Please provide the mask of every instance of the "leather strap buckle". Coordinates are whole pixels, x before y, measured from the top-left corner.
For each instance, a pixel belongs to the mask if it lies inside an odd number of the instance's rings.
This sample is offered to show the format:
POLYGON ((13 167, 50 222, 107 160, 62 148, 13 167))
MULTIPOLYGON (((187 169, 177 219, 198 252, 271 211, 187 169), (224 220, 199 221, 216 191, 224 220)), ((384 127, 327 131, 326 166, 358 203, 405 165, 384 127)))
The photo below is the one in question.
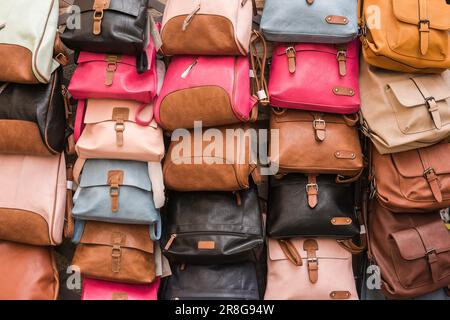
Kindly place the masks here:
POLYGON ((338 50, 336 56, 337 62, 338 60, 339 73, 341 77, 343 77, 345 76, 347 72, 346 65, 347 54, 346 50, 338 50))
POLYGON ((429 111, 434 111, 438 109, 437 106, 435 98, 432 96, 425 98, 425 102, 428 107, 429 107, 429 111))
POLYGON ((313 127, 315 131, 315 137, 317 141, 321 142, 325 140, 326 136, 326 124, 325 120, 321 119, 314 119, 313 122, 313 127))
POLYGON ((311 283, 316 283, 318 280, 318 275, 319 263, 318 259, 316 255, 316 251, 319 249, 317 241, 313 239, 306 239, 303 244, 303 248, 307 253, 307 260, 306 258, 309 276, 309 279, 311 283))
POLYGON ((110 170, 108 173, 108 184, 110 188, 111 208, 112 212, 117 212, 119 209, 119 203, 120 187, 123 183, 124 178, 124 174, 122 170, 110 170))
POLYGON ((286 50, 285 52, 288 59, 288 67, 289 71, 291 74, 295 73, 296 69, 296 52, 295 47, 291 46, 289 46, 286 50))
POLYGON ((121 256, 122 250, 121 246, 116 244, 117 245, 113 245, 112 250, 111 256, 114 258, 120 258, 121 256))
POLYGON ((101 25, 104 15, 104 10, 108 9, 110 4, 110 0, 95 0, 93 6, 94 13, 93 14, 93 31, 92 31, 94 35, 100 35, 101 33, 101 25))
POLYGON ((314 188, 317 192, 319 191, 319 187, 317 183, 307 183, 305 187, 307 193, 309 190, 309 188, 314 188))
POLYGON ((111 268, 113 273, 117 273, 120 272, 120 268, 122 252, 122 245, 124 244, 126 237, 126 235, 119 232, 113 232, 111 236, 111 243, 112 247, 111 252, 112 264, 111 268))
POLYGON ((107 86, 111 86, 113 83, 114 75, 117 69, 117 64, 120 58, 119 56, 115 55, 108 55, 105 60, 106 60, 107 63, 106 68, 106 72, 105 83, 103 83, 107 86))
POLYGON ((426 19, 422 19, 418 21, 418 27, 420 32, 430 32, 429 27, 430 29, 430 20, 426 19), (425 30, 422 29, 422 27, 425 23, 427 26, 425 30))
POLYGON ((120 147, 122 147, 124 143, 124 137, 123 133, 125 130, 125 121, 129 119, 129 109, 127 108, 114 108, 113 111, 112 118, 115 122, 115 126, 114 127, 116 134, 116 145, 120 147))
POLYGON ((428 168, 423 172, 423 176, 428 180, 430 175, 433 174, 435 175, 435 171, 434 169, 430 167, 431 168, 428 168))
POLYGON ((426 253, 427 259, 430 264, 436 262, 437 260, 436 254, 437 254, 436 250, 434 249, 429 249, 426 253))

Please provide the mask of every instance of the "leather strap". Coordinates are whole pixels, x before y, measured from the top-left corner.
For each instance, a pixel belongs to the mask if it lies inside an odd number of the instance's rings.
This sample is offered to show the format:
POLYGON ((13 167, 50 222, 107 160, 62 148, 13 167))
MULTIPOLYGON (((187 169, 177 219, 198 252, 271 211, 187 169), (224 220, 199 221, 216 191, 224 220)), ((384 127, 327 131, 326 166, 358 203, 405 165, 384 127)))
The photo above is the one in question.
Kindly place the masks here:
POLYGON ((431 165, 428 158, 427 151, 423 149, 417 149, 422 166, 424 171, 423 174, 424 177, 427 181, 435 199, 437 202, 441 203, 443 200, 440 183, 439 179, 431 165))
POLYGON ((269 104, 268 91, 267 83, 265 77, 265 70, 267 62, 267 44, 264 38, 259 31, 253 31, 251 38, 250 49, 250 59, 251 67, 253 72, 253 76, 251 79, 252 95, 256 97, 261 105, 266 106, 269 104), (258 50, 258 43, 262 49, 261 54, 258 50))
POLYGON ((9 84, 10 83, 3 83, 1 84, 0 85, 0 94, 4 93, 3 92, 9 84))
POLYGON ((359 122, 360 117, 359 117, 358 113, 354 113, 356 114, 342 115, 342 116, 346 124, 351 127, 356 126, 359 122))
POLYGON ((112 212, 117 212, 119 209, 119 201, 120 187, 123 183, 124 177, 124 172, 121 170, 110 170, 108 173, 108 180, 107 182, 110 187, 111 209, 112 212))
POLYGON ((314 113, 313 114, 314 119, 312 125, 315 132, 315 137, 316 141, 321 142, 325 140, 326 138, 326 123, 324 119, 323 121, 322 114, 314 113))
POLYGON ((316 251, 319 249, 317 241, 313 239, 306 239, 303 244, 303 248, 305 252, 306 250, 307 256, 307 264, 309 276, 309 279, 311 283, 316 283, 318 280, 318 276, 319 264, 318 259, 316 255, 316 251))
POLYGON ((288 69, 291 74, 294 74, 296 71, 296 50, 294 45, 292 45, 288 47, 285 52, 288 60, 288 69))
POLYGON ((54 47, 54 58, 60 65, 64 66, 68 65, 70 61, 69 61, 67 49, 66 48, 61 40, 59 33, 57 33, 55 38, 54 47))
POLYGON ((316 175, 309 174, 307 175, 308 183, 306 186, 307 199, 309 207, 311 208, 315 208, 317 206, 318 202, 318 194, 319 188, 316 179, 316 175))
POLYGON ((432 117, 434 124, 437 129, 441 129, 442 127, 442 123, 437 103, 434 97, 432 96, 423 83, 420 78, 411 78, 423 97, 428 108, 429 113, 432 117))
POLYGON ((314 2, 314 0, 306 0, 306 1, 308 5, 312 5, 314 2))
POLYGON ((339 245, 343 248, 349 252, 354 255, 359 254, 365 251, 367 247, 366 237, 362 235, 361 236, 359 245, 355 244, 353 240, 351 239, 340 240, 336 240, 339 245))
POLYGON ((137 109, 135 116, 135 121, 138 125, 143 126, 149 126, 152 121, 154 116, 154 112, 152 106, 147 104, 141 104, 137 109), (151 111, 151 113, 148 120, 142 120, 140 117, 141 114, 146 107, 150 107, 151 111))
POLYGON ((437 282, 439 281, 440 271, 437 253, 433 245, 427 240, 429 239, 427 235, 425 230, 422 230, 422 226, 418 226, 414 228, 417 232, 419 235, 426 253, 426 258, 431 271, 433 282, 437 282))
POLYGON ((341 184, 351 183, 356 181, 360 178, 362 174, 364 169, 362 168, 355 176, 347 177, 346 177, 342 175, 337 175, 336 178, 336 183, 341 184))
POLYGON ((64 227, 64 236, 66 239, 70 239, 73 237, 74 225, 72 213, 73 205, 73 166, 72 164, 68 164, 66 170, 67 187, 66 194, 66 213, 64 227))
POLYGON ((115 273, 119 273, 121 264, 122 248, 125 242, 126 236, 125 234, 118 232, 113 232, 111 236, 112 252, 111 250, 112 264, 112 272, 115 273))
POLYGON ((302 259, 298 251, 295 247, 290 240, 278 240, 278 243, 281 249, 288 259, 290 261, 296 266, 302 266, 303 264, 302 259))
POLYGON ((94 35, 100 35, 101 33, 101 26, 104 14, 104 10, 108 9, 110 5, 110 0, 94 0, 93 9, 94 10, 93 17, 93 31, 92 31, 94 35))
POLYGON ((104 84, 107 86, 112 86, 115 73, 117 69, 117 64, 120 60, 121 57, 117 55, 107 55, 105 59, 106 63, 107 61, 106 68, 106 73, 105 80, 104 84))
POLYGON ((338 45, 337 48, 337 53, 336 58, 338 63, 339 73, 341 77, 342 77, 346 76, 347 72, 346 64, 347 46, 348 45, 338 45))
POLYGON ((122 147, 124 144, 123 132, 125 131, 125 121, 129 120, 129 109, 127 108, 114 108, 112 112, 112 120, 116 122, 114 127, 116 134, 116 145, 120 147, 122 147))
POLYGON ((428 51, 429 47, 430 29, 430 24, 428 12, 428 1, 426 0, 419 0, 419 20, 418 24, 420 41, 420 50, 422 55, 426 55, 428 51))

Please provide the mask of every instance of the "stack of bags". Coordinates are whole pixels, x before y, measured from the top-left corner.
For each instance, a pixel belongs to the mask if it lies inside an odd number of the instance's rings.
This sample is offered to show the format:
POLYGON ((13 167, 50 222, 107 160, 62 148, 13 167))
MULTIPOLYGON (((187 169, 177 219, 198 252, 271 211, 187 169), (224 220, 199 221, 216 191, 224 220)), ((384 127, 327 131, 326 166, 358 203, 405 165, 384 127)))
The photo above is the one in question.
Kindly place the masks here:
POLYGON ((450 206, 450 146, 447 139, 450 135, 450 48, 450 5, 444 1, 387 1, 365 0, 362 5, 360 24, 363 32, 361 38, 364 61, 361 66, 362 103, 361 107, 362 129, 374 146, 369 154, 370 162, 369 178, 371 182, 373 199, 370 204, 367 222, 369 245, 368 251, 369 263, 379 265, 381 273, 381 291, 387 298, 414 298, 448 286, 450 282, 450 233, 443 222, 439 211, 450 206), (380 21, 373 21, 373 9, 377 5, 380 21))
POLYGON ((76 69, 71 79, 68 89, 72 97, 78 101, 74 128, 75 148, 78 158, 73 169, 74 181, 78 187, 73 198, 74 205, 72 215, 75 220, 75 228, 72 242, 77 245, 72 264, 79 267, 83 277, 83 299, 156 299, 161 275, 167 275, 167 267, 163 259, 158 241, 161 235, 161 219, 159 210, 165 201, 161 161, 164 155, 163 133, 153 118, 153 102, 162 84, 165 70, 164 64, 156 59, 156 49, 151 33, 156 27, 148 15, 148 0, 100 1, 73 1, 82 10, 79 17, 81 28, 71 28, 68 24, 61 37, 66 46, 75 50, 76 69))
POLYGON ((275 42, 269 78, 269 89, 271 106, 270 129, 279 133, 279 138, 270 140, 270 162, 279 168, 278 174, 270 178, 270 185, 267 224, 268 242, 268 267, 266 299, 358 299, 352 266, 352 255, 364 251, 364 242, 361 246, 356 244, 360 233, 358 189, 355 185, 364 170, 364 158, 358 130, 360 92, 358 80, 359 68, 359 55, 357 1, 308 1, 266 0, 260 27, 266 39, 275 42))
POLYGON ((166 188, 170 190, 163 218, 162 246, 164 255, 170 260, 173 274, 164 285, 160 296, 164 299, 259 299, 263 289, 258 282, 264 275, 257 276, 257 264, 263 262, 264 234, 258 194, 255 184, 259 179, 257 163, 250 160, 250 146, 252 142, 251 126, 245 122, 256 121, 259 101, 267 98, 264 87, 264 63, 257 54, 257 42, 264 47, 265 43, 259 33, 252 34, 253 1, 208 0, 200 1, 168 0, 164 14, 161 31, 162 45, 161 51, 167 56, 172 56, 161 92, 156 103, 155 116, 159 124, 173 136, 165 159, 163 171, 166 188))
MULTIPOLYGON (((67 56, 57 34, 58 18, 58 3, 50 0, 37 1, 15 0, 5 0, 1 2, 0 17, 0 217, 0 299, 54 299, 58 297, 59 285, 58 272, 52 247, 62 243, 66 204, 66 171, 64 151, 66 128, 66 117, 62 83, 62 69, 58 66, 67 62, 67 56)), ((68 191, 69 200, 71 195, 68 191)))

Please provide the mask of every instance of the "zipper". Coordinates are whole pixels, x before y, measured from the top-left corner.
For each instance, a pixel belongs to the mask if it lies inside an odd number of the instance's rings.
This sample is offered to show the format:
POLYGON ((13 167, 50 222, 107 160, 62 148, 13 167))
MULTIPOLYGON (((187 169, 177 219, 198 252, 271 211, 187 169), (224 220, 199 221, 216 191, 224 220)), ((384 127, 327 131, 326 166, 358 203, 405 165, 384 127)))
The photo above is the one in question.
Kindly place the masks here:
POLYGON ((201 4, 199 3, 198 5, 185 19, 182 26, 182 31, 185 31, 189 25, 192 21, 194 17, 198 12, 201 8, 201 4))
POLYGON ((194 60, 186 69, 181 75, 181 78, 185 79, 190 73, 195 66, 196 66, 198 62, 198 58, 195 58, 194 60))
POLYGON ((182 236, 186 236, 186 235, 190 236, 199 235, 232 235, 242 237, 240 238, 244 237, 242 233, 235 232, 217 231, 198 231, 196 232, 189 232, 175 233, 171 234, 169 239, 164 248, 164 251, 168 251, 177 237, 182 236))

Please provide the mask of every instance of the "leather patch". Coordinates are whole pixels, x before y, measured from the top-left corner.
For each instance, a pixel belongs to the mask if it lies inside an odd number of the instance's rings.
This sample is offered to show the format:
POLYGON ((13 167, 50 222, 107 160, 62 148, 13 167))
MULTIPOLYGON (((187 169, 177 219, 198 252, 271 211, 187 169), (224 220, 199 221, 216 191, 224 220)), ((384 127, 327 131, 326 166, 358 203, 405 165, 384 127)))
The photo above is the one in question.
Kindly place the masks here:
POLYGON ((352 223, 352 219, 347 217, 334 217, 330 220, 331 222, 331 224, 337 226, 341 226, 350 225, 352 223))
POLYGON ((124 173, 122 170, 111 170, 109 171, 108 172, 108 184, 111 185, 123 185, 124 173))
POLYGON ((112 300, 128 300, 128 293, 124 292, 113 292, 112 295, 112 300))
POLYGON ((198 249, 203 250, 211 250, 215 249, 215 242, 213 241, 198 241, 198 249))
POLYGON ((112 114, 112 120, 129 120, 129 109, 127 108, 114 108, 112 114))
MULTIPOLYGON (((7 44, 0 44, 0 82, 25 83, 30 84, 35 83, 39 83, 39 81, 36 77, 32 69, 33 58, 32 57, 32 52, 28 49, 19 45, 7 44)), ((39 76, 43 78, 43 74, 39 76)), ((48 81, 50 79, 44 79, 48 81)))
POLYGON ((338 16, 330 15, 325 18, 326 22, 330 24, 334 24, 345 25, 349 23, 349 19, 348 18, 343 16, 338 16))
POLYGON ((348 299, 351 297, 351 293, 348 291, 332 291, 330 294, 330 298, 333 299, 339 300, 348 299))
POLYGON ((334 87, 333 90, 332 90, 335 95, 342 96, 354 96, 355 94, 355 90, 351 88, 336 86, 338 87, 334 87))
POLYGON ((354 152, 348 151, 336 151, 335 153, 335 157, 338 159, 350 159, 352 160, 356 158, 356 154, 354 152))

